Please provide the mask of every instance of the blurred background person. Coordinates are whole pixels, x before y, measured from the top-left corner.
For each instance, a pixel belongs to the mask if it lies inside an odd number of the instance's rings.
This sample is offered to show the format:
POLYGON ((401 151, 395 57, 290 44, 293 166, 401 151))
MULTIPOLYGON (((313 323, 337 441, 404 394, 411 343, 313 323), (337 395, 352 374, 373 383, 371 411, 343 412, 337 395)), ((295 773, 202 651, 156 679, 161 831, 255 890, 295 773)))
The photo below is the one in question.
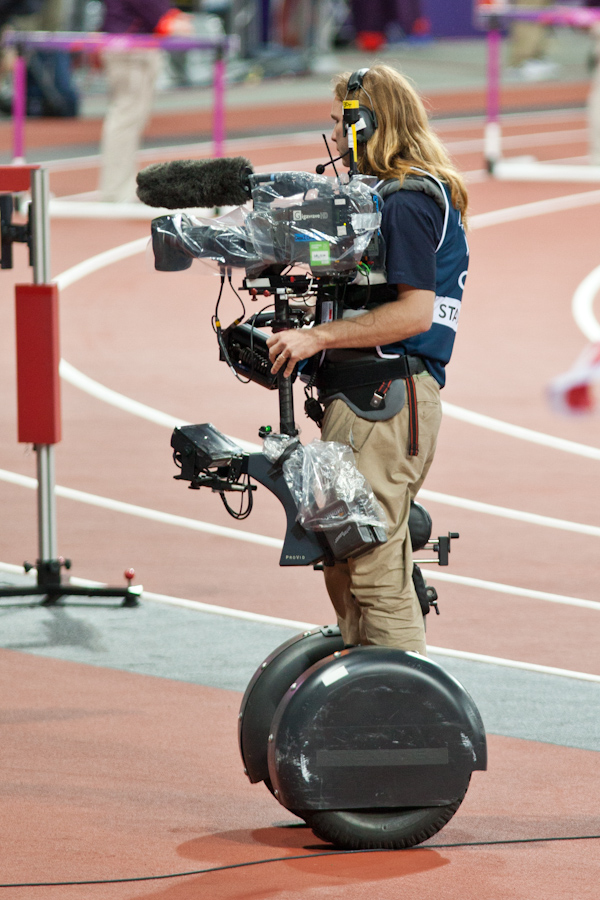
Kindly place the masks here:
MULTIPOLYGON (((109 95, 108 106, 102 129, 101 148, 100 192, 102 200, 110 202, 134 202, 136 198, 136 158, 143 132, 151 113, 156 83, 162 63, 162 53, 159 49, 131 48, 126 50, 105 50, 103 57, 109 95)), ((102 30, 109 33, 172 35, 190 35, 193 31, 193 24, 190 16, 171 5, 170 0, 105 0, 105 15, 102 30)))
MULTIPOLYGON (((559 67, 556 63, 547 58, 551 39, 551 27, 536 22, 520 21, 512 21, 510 28, 508 50, 508 63, 509 67, 505 75, 510 79, 529 81, 539 81, 554 77, 558 74, 559 67)), ((521 6, 530 9, 542 8, 555 5, 553 0, 513 0, 513 5, 517 7, 521 6)))
MULTIPOLYGON (((593 48, 590 61, 592 72, 592 80, 587 102, 589 132, 590 162, 594 165, 600 165, 600 20, 590 29, 593 42, 593 48)), ((586 6, 600 8, 600 0, 587 0, 586 6)))
POLYGON ((306 51, 310 70, 316 72, 334 72, 340 67, 332 52, 334 35, 339 13, 338 9, 340 4, 334 0, 284 0, 280 5, 275 7, 276 31, 284 47, 306 51))
MULTIPOLYGON (((27 89, 26 110, 28 116, 49 116, 74 117, 78 115, 80 102, 78 92, 73 81, 71 56, 68 52, 59 50, 27 50, 26 54, 27 76, 27 89)), ((71 11, 71 0, 0 0, 0 27, 7 25, 16 31, 60 31, 68 27, 71 11)), ((10 115, 12 106, 12 88, 7 86, 0 97, 0 111, 10 115)), ((10 52, 4 55, 3 69, 11 70, 13 57, 10 52)))
POLYGON ((422 11, 421 0, 366 0, 352 0, 351 7, 356 35, 356 45, 362 51, 375 52, 385 45, 390 34, 403 37, 416 36, 422 37, 429 32, 429 23, 422 11))

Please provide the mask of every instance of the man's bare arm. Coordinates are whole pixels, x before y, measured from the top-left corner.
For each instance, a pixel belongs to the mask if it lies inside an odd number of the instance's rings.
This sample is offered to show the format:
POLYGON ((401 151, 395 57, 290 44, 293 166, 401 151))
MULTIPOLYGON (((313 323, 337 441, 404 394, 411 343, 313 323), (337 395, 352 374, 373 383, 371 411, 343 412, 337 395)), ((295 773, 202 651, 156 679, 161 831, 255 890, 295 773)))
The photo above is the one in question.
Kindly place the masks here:
POLYGON ((435 293, 431 291, 418 290, 406 285, 398 285, 398 299, 357 316, 315 326, 309 329, 295 329, 279 332, 269 337, 267 341, 273 374, 278 372, 285 364, 284 376, 289 377, 298 362, 324 350, 372 347, 402 341, 431 328, 435 293))

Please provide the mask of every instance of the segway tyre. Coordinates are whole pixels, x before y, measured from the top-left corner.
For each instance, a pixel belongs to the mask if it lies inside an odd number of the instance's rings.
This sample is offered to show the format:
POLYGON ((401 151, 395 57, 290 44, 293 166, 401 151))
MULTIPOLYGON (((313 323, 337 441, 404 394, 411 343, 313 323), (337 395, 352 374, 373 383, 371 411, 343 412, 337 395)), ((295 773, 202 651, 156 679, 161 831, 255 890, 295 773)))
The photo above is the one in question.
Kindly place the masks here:
POLYGON ((375 849, 405 849, 416 845, 430 838, 444 827, 458 809, 463 797, 446 806, 409 809, 385 810, 351 810, 307 812, 301 813, 303 818, 316 836, 342 850, 375 849))
POLYGON ((344 643, 337 625, 314 629, 295 636, 275 649, 256 671, 248 685, 240 709, 238 728, 240 752, 243 760, 245 773, 252 783, 264 781, 268 789, 274 794, 268 767, 268 745, 273 717, 281 700, 294 682, 316 662, 343 650, 344 643))

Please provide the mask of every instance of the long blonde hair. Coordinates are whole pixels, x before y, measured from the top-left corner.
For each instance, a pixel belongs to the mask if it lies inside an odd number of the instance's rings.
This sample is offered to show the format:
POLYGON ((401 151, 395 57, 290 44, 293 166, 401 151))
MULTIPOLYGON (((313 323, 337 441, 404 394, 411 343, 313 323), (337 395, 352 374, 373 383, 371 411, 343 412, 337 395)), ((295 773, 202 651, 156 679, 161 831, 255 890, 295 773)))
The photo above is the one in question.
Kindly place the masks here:
POLYGON ((386 65, 380 64, 368 69, 363 80, 363 88, 348 95, 347 86, 351 73, 343 73, 334 79, 334 95, 339 100, 358 99, 361 104, 374 110, 379 125, 366 144, 359 145, 358 169, 363 173, 374 175, 382 179, 398 178, 402 182, 412 167, 418 167, 437 177, 449 186, 453 205, 460 210, 464 223, 467 217, 468 195, 464 180, 451 161, 442 143, 432 130, 423 103, 409 81, 396 70, 386 65))

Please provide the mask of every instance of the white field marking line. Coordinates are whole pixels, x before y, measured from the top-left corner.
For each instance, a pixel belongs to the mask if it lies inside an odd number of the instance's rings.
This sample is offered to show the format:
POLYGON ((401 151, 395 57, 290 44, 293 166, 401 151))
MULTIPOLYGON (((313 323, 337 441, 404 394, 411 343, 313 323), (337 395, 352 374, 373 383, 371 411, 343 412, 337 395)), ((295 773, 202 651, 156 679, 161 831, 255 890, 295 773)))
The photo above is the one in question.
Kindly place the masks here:
MULTIPOLYGON (((105 386, 82 373, 62 358, 59 369, 60 375, 65 381, 100 400, 156 424, 171 428, 180 427, 191 423, 155 409, 143 403, 136 401, 105 386)), ((517 438, 592 459, 600 459, 600 449, 544 434, 519 426, 512 425, 485 415, 466 410, 444 401, 442 405, 444 415, 481 427, 517 438)), ((233 441, 249 452, 258 452, 262 449, 260 445, 230 436, 233 441)))
MULTIPOLYGON (((321 138, 322 132, 301 132, 297 133, 268 136, 263 138, 255 137, 233 139, 226 141, 226 151, 232 151, 257 148, 274 149, 278 147, 288 147, 290 144, 300 146, 313 143, 321 138)), ((146 148, 139 151, 136 157, 140 160, 158 158, 166 160, 172 158, 181 159, 183 154, 210 156, 214 146, 212 140, 184 145, 175 145, 166 147, 146 148)), ((51 172, 75 169, 82 169, 96 167, 99 163, 101 158, 99 154, 88 155, 57 160, 50 160, 39 163, 51 172)))
POLYGON ((593 313, 593 305, 596 295, 600 289, 600 265, 587 275, 577 288, 572 299, 572 313, 576 323, 590 343, 600 342, 600 324, 593 313))
MULTIPOLYGON (((426 573, 427 580, 439 580, 464 586, 477 588, 492 592, 561 604, 589 609, 600 610, 600 602, 540 591, 503 584, 465 576, 461 576, 441 571, 437 568, 427 568, 426 573)), ((419 559, 415 556, 415 562, 419 564, 419 559)))
MULTIPOLYGON (((95 398, 124 411, 162 426, 173 428, 191 424, 186 421, 162 412, 113 390, 83 374, 65 360, 61 358, 59 368, 60 376, 67 382, 95 398)), ((250 452, 258 452, 263 449, 260 445, 237 438, 230 438, 244 450, 250 452)))
MULTIPOLYGON (((94 506, 166 524, 173 525, 220 536, 281 549, 283 541, 240 530, 216 525, 198 520, 167 513, 57 485, 55 491, 57 496, 94 506)), ((524 512, 476 501, 465 499, 422 488, 418 497, 441 504, 517 521, 596 537, 600 537, 600 527, 524 512)), ((37 479, 0 469, 0 480, 31 489, 37 489, 37 479)))
POLYGON ((579 672, 570 670, 499 658, 492 656, 431 646, 427 644, 427 651, 432 654, 450 658, 463 659, 472 661, 544 674, 591 682, 600 683, 600 675, 579 672))
MULTIPOLYGON (((158 511, 132 504, 57 485, 55 489, 56 496, 101 508, 111 510, 164 524, 182 527, 192 530, 260 545, 281 549, 283 542, 279 539, 272 538, 236 529, 220 526, 189 518, 158 511)), ((31 489, 37 489, 37 479, 0 469, 0 480, 31 489)))
MULTIPOLYGON (((506 136, 502 136, 502 149, 516 149, 575 143, 587 143, 589 133, 586 128, 568 130, 506 136)), ((484 151, 484 137, 457 141, 448 141, 443 144, 448 152, 454 155, 465 153, 484 151)))
POLYGON ((600 449, 568 440, 538 432, 534 430, 504 422, 489 416, 465 409, 442 400, 443 414, 451 418, 516 438, 566 452, 592 459, 600 460, 600 449))
MULTIPOLYGON (((300 621, 271 616, 204 603, 157 593, 150 592, 143 590, 143 599, 194 610, 201 612, 266 624, 294 628, 301 630, 307 630, 307 624, 300 621)), ((34 581, 37 570, 34 566, 27 574, 21 566, 0 562, 0 571, 5 571, 12 574, 27 575, 34 581)), ((91 587, 104 586, 103 582, 71 576, 68 581, 75 586, 91 587)))
POLYGON ((116 262, 143 252, 149 243, 150 237, 144 237, 98 254, 70 268, 52 280, 58 285, 59 290, 65 289, 88 275, 116 262))
MULTIPOLYGON (((283 541, 240 530, 226 528, 197 520, 171 515, 74 490, 57 487, 57 495, 70 499, 165 523, 226 537, 281 549, 283 541)), ((436 569, 428 572, 428 576, 440 580, 502 593, 593 609, 600 609, 600 603, 588 600, 543 592, 441 572, 436 569)), ((0 480, 32 489, 37 489, 37 479, 12 473, 0 469, 0 480)), ((446 495, 436 494, 432 499, 444 504, 446 495)), ((459 498, 449 498, 458 502, 449 505, 462 505, 470 503, 459 498)), ((419 496, 425 498, 427 491, 422 490, 419 496)), ((511 515, 514 511, 507 510, 511 515)))
MULTIPOLYGON (((284 627, 296 628, 301 631, 311 630, 320 626, 315 624, 265 615, 178 598, 163 594, 143 591, 142 599, 164 604, 237 619, 284 627)), ((428 652, 436 655, 523 670, 536 673, 592 682, 600 683, 600 676, 571 670, 506 659, 464 651, 442 648, 428 645, 428 652)), ((22 567, 0 562, 0 569, 17 574, 24 574, 22 567)), ((91 586, 98 586, 102 583, 86 579, 73 578, 69 579, 74 585, 91 586)))
MULTIPOLYGON (((442 405, 444 415, 458 420, 517 438, 592 459, 600 459, 600 449, 544 434, 520 426, 512 425, 482 414, 467 410, 444 401, 442 405)), ((136 401, 105 386, 82 373, 62 358, 59 369, 60 375, 67 382, 102 401, 159 425, 173 428, 190 423, 136 401)), ((249 452, 256 452, 261 449, 260 445, 232 437, 231 439, 249 452)))
MULTIPOLYGON (((320 138, 324 131, 312 131, 287 134, 269 135, 262 137, 235 138, 227 140, 225 146, 227 151, 243 150, 245 148, 274 148, 278 146, 288 146, 290 142, 299 145, 312 143, 320 138)), ((138 153, 138 160, 157 158, 182 158, 182 154, 211 154, 213 147, 213 141, 204 141, 195 143, 142 149, 138 153)), ((578 122, 585 121, 585 115, 568 110, 521 112, 504 114, 502 118, 504 124, 517 123, 523 120, 534 119, 537 123, 550 122, 578 122)), ((100 154, 43 161, 39 164, 51 171, 57 171, 98 166, 100 154)), ((433 120, 434 130, 443 131, 453 131, 470 130, 479 125, 483 127, 485 119, 482 115, 457 119, 445 119, 433 120)), ((514 137, 521 137, 507 135, 505 140, 514 137)), ((326 134, 330 130, 328 126, 325 130, 326 134)))
POLYGON ((541 215, 594 205, 600 203, 600 190, 592 190, 534 202, 475 215, 470 218, 469 227, 475 229, 521 220, 541 215))
POLYGON ((514 520, 551 528, 593 536, 600 537, 600 526, 582 524, 556 518, 535 514, 462 498, 422 488, 419 492, 419 497, 432 502, 438 502, 445 505, 514 520))
MULTIPOLYGON (((462 576, 427 568, 426 573, 428 581, 432 579, 502 594, 522 597, 582 608, 600 610, 600 602, 513 586, 466 576, 462 576)), ((230 615, 229 608, 182 599, 168 598, 169 602, 190 608, 197 609, 199 605, 204 611, 226 615, 230 615)), ((234 610, 235 615, 241 617, 246 616, 252 620, 303 627, 305 623, 292 620, 271 617, 260 614, 234 610)), ((5 563, 0 563, 0 569, 17 574, 25 574, 22 566, 5 563)), ((88 586, 94 586, 102 583, 73 577, 68 580, 75 585, 88 586)), ((162 598, 168 595, 154 594, 144 591, 144 596, 148 598, 162 598)), ((38 571, 34 567, 30 572, 38 571)), ((415 556, 415 562, 420 562, 415 556)))

